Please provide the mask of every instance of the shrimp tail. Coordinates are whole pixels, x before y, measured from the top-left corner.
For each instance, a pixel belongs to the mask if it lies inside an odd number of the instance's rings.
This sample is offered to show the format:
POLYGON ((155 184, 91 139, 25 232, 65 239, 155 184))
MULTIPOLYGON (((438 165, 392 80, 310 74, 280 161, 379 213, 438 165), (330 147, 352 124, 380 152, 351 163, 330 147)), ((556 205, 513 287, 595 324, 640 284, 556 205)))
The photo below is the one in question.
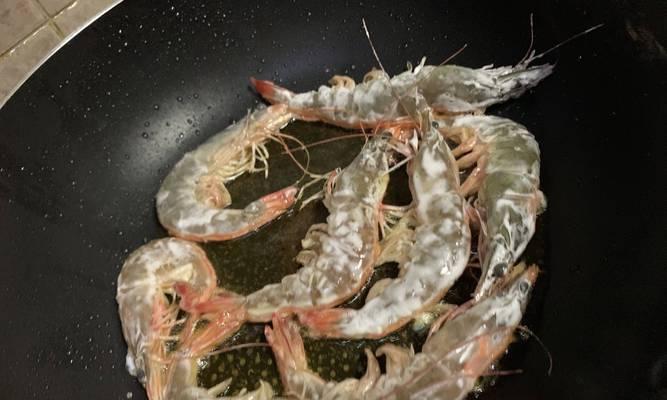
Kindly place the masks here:
POLYGON ((267 101, 272 104, 281 103, 288 103, 294 95, 294 93, 284 88, 277 85, 271 81, 267 80, 261 80, 251 77, 250 80, 251 84, 260 95, 267 101))
POLYGON ((266 207, 267 210, 271 210, 273 213, 282 214, 294 204, 299 190, 296 186, 290 186, 273 193, 268 194, 259 199, 266 207))
POLYGON ((187 349, 186 357, 201 357, 213 349, 216 345, 229 337, 238 330, 247 318, 247 312, 243 302, 243 298, 230 292, 222 291, 208 300, 193 306, 191 310, 203 314, 205 319, 210 322, 201 329, 195 324, 188 325, 188 332, 184 332, 185 341, 180 345, 183 349, 187 349))
POLYGON ((346 313, 345 309, 336 308, 332 309, 311 310, 298 313, 299 322, 309 329, 309 335, 317 337, 324 337, 329 336, 336 337, 340 336, 340 330, 338 326, 346 313))
POLYGON ((306 371, 308 367, 303 340, 299 332, 298 325, 289 316, 274 314, 272 321, 273 328, 267 325, 265 328, 265 334, 267 341, 271 347, 275 356, 278 368, 280 372, 284 387, 289 388, 288 376, 292 373, 298 371, 306 371))

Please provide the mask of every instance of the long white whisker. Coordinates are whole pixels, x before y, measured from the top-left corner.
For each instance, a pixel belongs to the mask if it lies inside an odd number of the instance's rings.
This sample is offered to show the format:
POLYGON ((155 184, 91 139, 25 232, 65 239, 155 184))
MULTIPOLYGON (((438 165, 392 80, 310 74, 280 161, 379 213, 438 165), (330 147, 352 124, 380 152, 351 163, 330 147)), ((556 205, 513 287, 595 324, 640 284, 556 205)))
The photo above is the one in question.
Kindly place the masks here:
POLYGON ((399 162, 390 168, 385 172, 383 176, 386 175, 387 175, 398 169, 408 162, 414 158, 414 156, 410 156, 412 157, 407 157, 403 160, 399 162))

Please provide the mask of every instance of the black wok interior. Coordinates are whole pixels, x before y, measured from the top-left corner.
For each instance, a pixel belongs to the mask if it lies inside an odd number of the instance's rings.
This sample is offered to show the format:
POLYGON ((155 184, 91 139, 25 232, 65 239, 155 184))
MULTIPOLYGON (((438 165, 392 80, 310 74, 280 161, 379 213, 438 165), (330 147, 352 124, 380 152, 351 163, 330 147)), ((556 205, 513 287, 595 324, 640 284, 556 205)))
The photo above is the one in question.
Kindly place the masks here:
POLYGON ((557 61, 555 74, 522 98, 488 109, 488 113, 509 117, 527 126, 536 135, 542 150, 542 187, 550 204, 540 226, 546 243, 541 276, 524 320, 553 356, 553 371, 549 376, 546 353, 535 339, 513 346, 506 365, 524 372, 503 377, 481 399, 667 399, 667 276, 665 244, 665 77, 666 65, 665 2, 566 0, 500 2, 496 1, 337 2, 201 1, 192 2, 127 0, 103 16, 51 57, 0 110, 0 271, 0 394, 7 399, 127 398, 145 399, 143 387, 125 371, 125 351, 115 300, 115 281, 125 256, 147 240, 166 235, 156 220, 153 197, 170 167, 184 154, 260 102, 247 83, 250 76, 276 80, 295 91, 316 88, 334 74, 349 74, 358 80, 376 63, 360 25, 365 16, 380 58, 390 74, 404 70, 407 61, 439 63, 467 43, 453 63, 474 67, 513 64, 523 57, 530 42, 529 14, 534 13, 535 48, 541 51, 595 24, 606 26, 551 53, 546 60, 557 61))

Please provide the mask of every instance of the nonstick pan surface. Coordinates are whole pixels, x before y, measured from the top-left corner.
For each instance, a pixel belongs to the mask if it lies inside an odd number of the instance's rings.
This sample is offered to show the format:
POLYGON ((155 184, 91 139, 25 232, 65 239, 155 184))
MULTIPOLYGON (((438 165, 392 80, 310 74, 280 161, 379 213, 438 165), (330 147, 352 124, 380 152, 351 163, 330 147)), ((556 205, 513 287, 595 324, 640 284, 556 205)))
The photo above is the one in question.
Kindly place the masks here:
POLYGON ((116 278, 125 256, 147 240, 166 235, 156 220, 153 197, 165 175, 180 157, 258 103, 258 97, 248 87, 248 76, 276 80, 297 91, 315 88, 334 74, 349 74, 358 80, 376 64, 360 25, 365 16, 380 57, 390 73, 402 72, 407 61, 418 62, 423 55, 436 64, 467 44, 453 62, 472 67, 513 64, 523 56, 530 41, 529 15, 534 12, 535 48, 541 51, 596 23, 606 26, 555 51, 546 58, 557 63, 554 75, 523 97, 487 111, 525 124, 536 135, 542 150, 542 188, 549 200, 548 212, 541 217, 540 233, 545 241, 541 276, 524 321, 554 357, 551 376, 545 352, 534 339, 512 347, 507 364, 524 372, 501 378, 482 399, 667 399, 667 275, 665 247, 665 50, 664 3, 572 0, 550 1, 313 2, 226 1, 158 2, 133 0, 123 2, 77 36, 43 65, 0 111, 0 367, 0 393, 6 399, 106 399, 145 398, 142 386, 124 370, 126 346, 123 340, 114 299, 116 278))

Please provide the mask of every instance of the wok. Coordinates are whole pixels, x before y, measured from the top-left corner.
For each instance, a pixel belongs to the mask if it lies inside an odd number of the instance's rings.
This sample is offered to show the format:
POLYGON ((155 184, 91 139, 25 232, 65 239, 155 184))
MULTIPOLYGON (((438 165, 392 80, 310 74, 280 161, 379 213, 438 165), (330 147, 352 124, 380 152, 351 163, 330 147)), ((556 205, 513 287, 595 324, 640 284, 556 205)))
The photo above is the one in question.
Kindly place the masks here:
POLYGON ((7 399, 127 398, 145 399, 143 388, 123 368, 126 349, 117 315, 115 283, 123 258, 146 240, 166 235, 156 220, 153 197, 170 167, 183 155, 259 102, 248 85, 248 76, 278 80, 295 91, 315 88, 335 73, 348 73, 357 79, 376 64, 360 25, 365 16, 381 60, 391 74, 403 71, 406 61, 418 62, 422 56, 437 64, 465 44, 469 45, 453 62, 468 66, 515 64, 523 55, 530 42, 529 14, 534 12, 535 48, 543 50, 597 23, 605 26, 550 53, 548 60, 557 62, 555 73, 524 97, 487 110, 523 123, 536 135, 542 150, 542 187, 550 203, 539 228, 544 241, 543 272, 524 320, 553 356, 553 370, 549 376, 546 353, 534 339, 513 347, 509 363, 524 372, 501 378, 482 399, 667 399, 667 276, 665 244, 665 57, 665 3, 642 1, 421 1, 417 2, 341 1, 331 3, 247 1, 158 2, 127 0, 91 25, 48 60, 0 110, 0 305, 0 394, 7 399))

